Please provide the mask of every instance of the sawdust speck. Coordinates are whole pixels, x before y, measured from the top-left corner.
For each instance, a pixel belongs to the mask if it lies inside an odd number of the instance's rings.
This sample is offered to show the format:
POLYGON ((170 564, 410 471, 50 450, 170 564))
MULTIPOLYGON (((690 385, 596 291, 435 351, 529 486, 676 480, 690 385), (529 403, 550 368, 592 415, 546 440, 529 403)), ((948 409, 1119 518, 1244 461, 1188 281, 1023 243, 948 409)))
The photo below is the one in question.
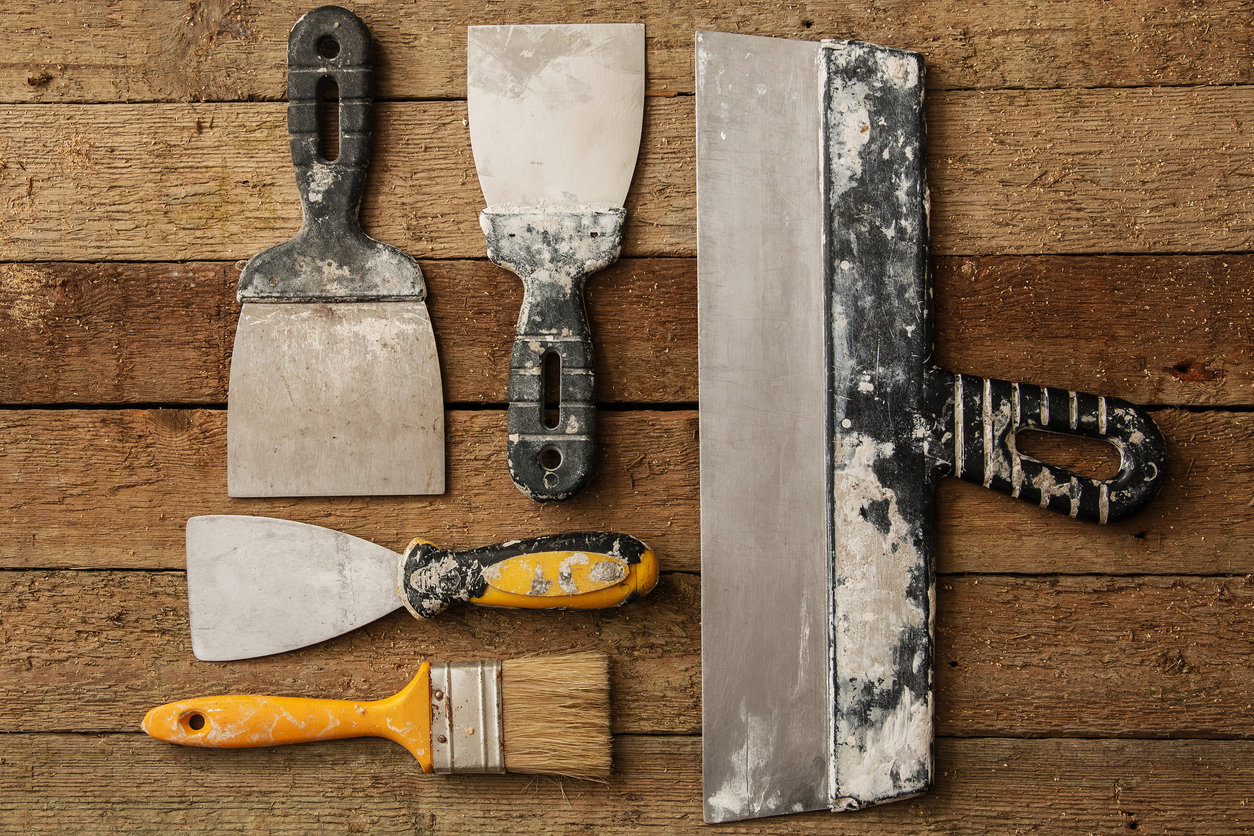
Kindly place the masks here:
POLYGON ((3 306, 9 318, 18 324, 29 329, 42 328, 48 315, 54 309, 54 303, 47 291, 53 279, 48 273, 34 266, 21 264, 0 265, 0 300, 4 300, 3 306))

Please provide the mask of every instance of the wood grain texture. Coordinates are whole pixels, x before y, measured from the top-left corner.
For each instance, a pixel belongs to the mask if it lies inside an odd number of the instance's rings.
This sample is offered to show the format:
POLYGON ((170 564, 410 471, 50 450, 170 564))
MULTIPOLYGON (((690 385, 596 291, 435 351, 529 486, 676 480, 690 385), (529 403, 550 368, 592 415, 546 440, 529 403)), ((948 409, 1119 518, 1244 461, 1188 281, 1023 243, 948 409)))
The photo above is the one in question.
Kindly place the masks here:
MULTIPOLYGON (((351 740, 253 750, 216 751, 181 747, 132 735, 3 735, 0 745, 0 833, 33 834, 52 832, 214 833, 252 831, 299 836, 312 833, 561 834, 575 836, 611 830, 644 834, 695 834, 711 832, 700 820, 700 750, 698 738, 618 736, 614 742, 615 773, 605 785, 521 776, 424 776, 408 753, 389 741, 351 740)), ((1254 749, 1249 741, 958 740, 937 740, 936 788, 924 797, 847 814, 814 813, 720 826, 718 832, 737 834, 941 834, 969 836, 992 833, 1109 834, 1136 832, 1225 836, 1248 833, 1254 822, 1250 801, 1254 749)))
POLYGON ((696 412, 627 412, 602 414, 597 475, 581 495, 567 502, 542 504, 526 498, 510 481, 505 460, 505 411, 452 412, 446 420, 447 490, 443 496, 274 499, 229 499, 226 495, 226 412, 222 410, 42 410, 0 413, 0 447, 7 491, 0 501, 0 564, 5 568, 43 563, 86 568, 183 568, 183 530, 187 517, 209 513, 251 514, 287 518, 335 528, 400 551, 416 535, 447 547, 468 548, 523 536, 581 530, 621 531, 641 538, 657 552, 666 570, 695 566, 698 540, 696 412), (99 528, 104 523, 116 529, 106 537, 99 528))
MULTIPOLYGON (((230 358, 240 306, 235 299, 238 265, 219 262, 176 264, 83 264, 59 263, 0 265, 0 310, 9 316, 0 334, 0 404, 223 404, 227 402, 230 358)), ((695 266, 689 259, 626 259, 594 275, 587 288, 587 302, 595 347, 598 400, 612 403, 696 403, 695 266)), ((523 292, 520 280, 485 261, 422 262, 441 363, 445 402, 505 404, 510 351, 523 292)))
POLYGON ((934 264, 935 343, 937 365, 954 371, 1117 396, 1142 404, 1249 406, 1254 402, 1254 375, 1247 371, 1254 347, 1254 260, 1244 254, 1186 257, 1024 257, 940 258, 934 264))
MULTIPOLYGON (((935 695, 937 786, 926 796, 853 814, 808 814, 720 827, 734 834, 1233 834, 1253 832, 1254 740, 1254 358, 1254 122, 1254 4, 1249 0, 1035 0, 766 4, 629 2, 578 9, 546 3, 352 3, 378 40, 374 154, 362 220, 370 233, 422 259, 441 357, 448 414, 448 491, 443 497, 237 500, 225 497, 225 400, 236 315, 234 288, 243 259, 292 235, 300 219, 286 133, 285 44, 291 24, 312 5, 244 0, 7 0, 0 13, 9 48, 0 59, 0 810, 0 833, 128 832, 683 834, 709 832, 700 821, 700 622, 693 37, 698 28, 805 39, 848 36, 925 53, 937 363, 953 371, 1114 395, 1150 406, 1168 441, 1169 475, 1162 493, 1143 513, 1109 528, 1081 524, 949 478, 939 485, 935 695), (517 279, 486 262, 464 99, 467 24, 639 20, 645 23, 649 96, 622 260, 588 284, 602 409, 597 480, 579 499, 544 507, 524 499, 505 474, 504 370, 521 294, 517 279), (455 609, 428 623, 398 612, 339 639, 275 658, 207 664, 190 655, 183 568, 185 519, 200 513, 258 514, 316 523, 400 549, 415 534, 461 548, 538 532, 607 528, 636 533, 660 553, 664 575, 653 594, 622 609, 584 614, 455 609), (387 741, 347 741, 241 752, 191 750, 146 739, 135 727, 146 708, 181 696, 239 691, 375 698, 400 688, 419 660, 494 657, 598 647, 612 657, 616 773, 606 785, 517 777, 421 777, 411 757, 387 741)), ((1086 474, 1108 474, 1117 466, 1110 447, 1023 433, 1020 449, 1086 474)))
MULTIPOLYGON (((948 257, 935 259, 936 363, 949 370, 1121 397, 1143 405, 1254 406, 1254 257, 1235 254, 1186 257, 948 257)), ((231 350, 239 307, 234 298, 239 267, 221 262, 80 264, 66 262, 0 265, 0 309, 9 317, 0 331, 0 404, 225 404, 231 350)), ((696 403, 696 266, 691 259, 624 259, 591 278, 586 295, 597 357, 598 398, 602 403, 691 404, 696 403)), ((440 356, 446 402, 502 404, 521 286, 517 278, 485 261, 423 261, 440 356)))
MULTIPOLYGON (((400 690, 421 661, 495 658, 595 648, 611 655, 614 728, 617 733, 691 734, 700 730, 700 578, 686 573, 667 574, 652 594, 618 610, 572 613, 459 608, 422 622, 401 611, 332 641, 278 656, 227 663, 199 663, 190 653, 183 573, 17 571, 0 573, 0 605, 21 617, 21 629, 5 628, 0 732, 131 731, 149 708, 174 700, 228 692, 375 699, 400 690)), ((1254 738, 1254 583, 1247 577, 1046 577, 942 575, 937 591, 935 711, 937 734, 957 737, 1254 738)))
MULTIPOLYGON (((650 90, 693 92, 693 37, 699 29, 808 39, 853 38, 925 52, 932 86, 943 88, 1028 88, 1249 83, 1251 75, 1250 28, 1233 23, 1250 18, 1251 6, 1244 0, 1200 4, 1184 1, 1075 4, 1058 0, 1030 4, 1001 0, 975 6, 953 0, 924 4, 895 0, 862 5, 820 0, 777 7, 725 6, 704 0, 679 4, 640 0, 630 5, 580 9, 579 19, 594 22, 644 21, 650 90)), ((67 102, 278 99, 283 97, 288 29, 311 6, 292 2, 117 0, 105 4, 83 0, 57 4, 55 12, 32 0, 6 3, 1 19, 13 45, 8 59, 1 65, 0 102, 67 102)), ((458 2, 415 9, 396 0, 353 4, 379 43, 376 71, 381 95, 390 98, 465 98, 466 25, 550 22, 567 18, 569 11, 555 3, 496 2, 489 4, 458 2)))
MULTIPOLYGON (((445 546, 465 548, 520 536, 571 530, 618 530, 640 537, 659 553, 665 571, 699 571, 697 412, 603 412, 597 475, 586 492, 564 503, 538 504, 524 498, 505 471, 504 411, 454 411, 447 418, 448 492, 440 497, 229 499, 225 493, 225 411, 215 410, 23 410, 0 412, 0 568, 183 568, 183 526, 190 515, 221 513, 281 517, 337 529, 398 550, 419 534, 445 546)), ((1254 572, 1254 516, 1248 490, 1254 465, 1254 416, 1248 413, 1160 411, 1154 415, 1168 442, 1169 477, 1161 494, 1137 516, 1108 526, 1085 524, 950 478, 942 481, 938 496, 939 569, 944 572, 1171 574, 1239 574, 1254 572)), ((1051 461, 1085 472, 1092 462, 1086 451, 1054 447, 1051 461)))
MULTIPOLYGON (((1254 235, 1254 207, 1249 190, 1254 143, 1248 115, 1254 108, 1254 87, 1184 89, 942 92, 927 105, 933 254, 995 254, 1208 253, 1247 250, 1254 235)), ((0 261, 141 261, 242 259, 292 236, 300 222, 282 103, 8 106, 0 179, 0 261)), ((368 232, 421 258, 482 258, 485 243, 476 218, 484 205, 473 167, 464 102, 401 102, 376 106, 373 165, 361 216, 368 232)), ((639 161, 627 203, 624 254, 631 256, 691 256, 695 254, 694 99, 649 99, 639 161)))

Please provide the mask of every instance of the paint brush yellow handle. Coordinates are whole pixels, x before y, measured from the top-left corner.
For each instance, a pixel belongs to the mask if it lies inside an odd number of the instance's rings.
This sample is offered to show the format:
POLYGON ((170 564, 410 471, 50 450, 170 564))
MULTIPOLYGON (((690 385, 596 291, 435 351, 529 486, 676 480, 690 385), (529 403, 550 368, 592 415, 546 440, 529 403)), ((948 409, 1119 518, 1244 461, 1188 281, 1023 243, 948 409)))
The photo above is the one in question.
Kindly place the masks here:
POLYGON ((412 681, 396 695, 377 701, 359 701, 266 696, 231 695, 190 699, 160 706, 148 712, 141 725, 142 730, 154 738, 182 745, 216 748, 245 748, 370 736, 387 738, 403 745, 417 758, 425 772, 432 772, 430 665, 424 662, 412 681))
POLYGON ((453 603, 466 602, 484 606, 541 609, 589 609, 611 607, 628 603, 653 589, 660 573, 657 557, 644 543, 629 535, 606 532, 580 532, 521 539, 464 551, 445 550, 419 538, 410 543, 401 562, 398 589, 409 611, 419 618, 432 617, 453 603))

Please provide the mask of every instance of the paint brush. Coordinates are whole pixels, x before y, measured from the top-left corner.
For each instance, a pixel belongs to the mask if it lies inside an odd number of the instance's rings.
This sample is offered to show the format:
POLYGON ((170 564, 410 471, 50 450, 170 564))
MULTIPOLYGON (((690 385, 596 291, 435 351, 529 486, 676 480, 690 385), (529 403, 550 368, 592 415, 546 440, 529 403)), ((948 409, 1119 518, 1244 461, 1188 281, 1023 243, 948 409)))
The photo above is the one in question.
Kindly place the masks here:
POLYGON ((492 773, 507 772, 556 775, 585 779, 605 779, 610 771, 608 656, 592 651, 555 656, 454 663, 423 663, 414 679, 396 695, 376 701, 336 700, 264 696, 219 696, 172 702, 149 711, 140 728, 150 736, 181 745, 220 748, 243 748, 368 736, 389 738, 412 752, 426 773, 492 773))

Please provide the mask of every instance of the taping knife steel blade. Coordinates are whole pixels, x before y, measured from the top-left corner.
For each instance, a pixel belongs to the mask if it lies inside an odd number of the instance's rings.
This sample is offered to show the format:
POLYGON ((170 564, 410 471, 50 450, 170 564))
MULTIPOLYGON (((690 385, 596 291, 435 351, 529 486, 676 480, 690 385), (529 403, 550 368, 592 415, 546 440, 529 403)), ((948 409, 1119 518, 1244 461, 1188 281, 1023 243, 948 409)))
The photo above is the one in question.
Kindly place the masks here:
POLYGON ((253 256, 241 273, 237 295, 242 305, 232 355, 228 396, 228 495, 236 497, 442 494, 445 488, 443 393, 436 344, 427 308, 425 283, 418 263, 404 251, 366 236, 357 215, 366 184, 370 134, 372 39, 363 21, 345 9, 327 5, 305 14, 291 29, 288 47, 288 127, 303 215, 302 227, 292 239, 253 256), (324 105, 339 111, 334 125, 326 125, 327 141, 321 136, 324 105))
POLYGON ((916 53, 845 40, 815 43, 709 32, 697 33, 697 169, 704 818, 711 823, 814 810, 851 810, 925 793, 932 784, 932 626, 934 610, 935 486, 948 474, 1073 517, 1102 523, 1128 516, 1153 498, 1165 475, 1164 440, 1145 410, 1118 399, 951 373, 933 366, 922 57, 916 53), (1013 439, 1023 428, 1086 436, 1112 443, 1122 456, 1119 473, 1107 480, 1084 477, 1019 453, 1013 439))
POLYGON ((455 603, 534 609, 588 609, 612 607, 631 602, 652 589, 659 575, 656 555, 633 536, 606 532, 581 532, 526 538, 464 551, 442 549, 420 538, 411 542, 403 554, 338 531, 288 520, 234 515, 211 515, 190 518, 186 531, 187 581, 193 655, 207 662, 257 657, 303 647, 347 633, 403 606, 418 618, 429 618, 455 603))
POLYGON ((644 26, 639 24, 469 26, 467 82, 469 126, 476 169, 487 205, 480 216, 490 260, 521 277, 525 288, 510 363, 508 391, 508 464, 511 478, 526 495, 540 502, 566 499, 582 490, 594 475, 596 422, 593 349, 582 293, 587 276, 617 260, 621 247, 624 205, 639 150, 644 100, 644 26), (545 420, 546 378, 554 373, 558 380, 556 417, 545 420))

